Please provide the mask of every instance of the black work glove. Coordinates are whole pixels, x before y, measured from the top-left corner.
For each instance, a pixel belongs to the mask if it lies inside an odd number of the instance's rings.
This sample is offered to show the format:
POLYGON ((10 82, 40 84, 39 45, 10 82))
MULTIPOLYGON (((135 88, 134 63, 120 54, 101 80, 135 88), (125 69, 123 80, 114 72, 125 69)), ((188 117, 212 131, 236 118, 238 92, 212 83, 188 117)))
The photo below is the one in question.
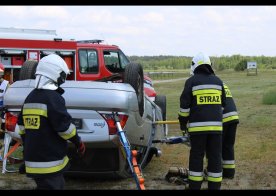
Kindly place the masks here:
POLYGON ((77 148, 77 152, 80 157, 83 157, 85 154, 86 149, 85 144, 81 141, 80 140, 78 147, 77 148))
POLYGON ((180 128, 182 131, 186 131, 187 129, 187 128, 186 124, 180 122, 180 128))
POLYGON ((182 133, 184 136, 187 132, 187 128, 186 124, 180 123, 180 128, 182 132, 182 133))
POLYGON ((183 117, 179 115, 178 119, 179 119, 180 129, 182 132, 184 136, 187 132, 187 122, 186 118, 183 117))

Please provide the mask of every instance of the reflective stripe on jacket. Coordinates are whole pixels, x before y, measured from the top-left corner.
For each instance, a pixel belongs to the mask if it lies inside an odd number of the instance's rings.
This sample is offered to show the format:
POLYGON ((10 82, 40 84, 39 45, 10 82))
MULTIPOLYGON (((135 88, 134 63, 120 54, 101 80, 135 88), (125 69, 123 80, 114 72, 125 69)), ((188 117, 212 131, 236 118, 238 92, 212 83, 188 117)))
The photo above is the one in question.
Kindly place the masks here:
POLYGON ((50 175, 58 172, 62 172, 66 167, 69 160, 67 156, 67 140, 77 135, 76 128, 71 122, 72 117, 67 111, 64 98, 56 91, 50 90, 42 90, 34 89, 27 97, 18 118, 18 122, 20 133, 24 135, 24 156, 26 167, 26 172, 28 176, 41 175, 49 174, 50 175))
POLYGON ((224 82, 224 87, 226 95, 226 104, 223 110, 223 123, 224 125, 230 123, 236 122, 237 123, 239 122, 239 118, 235 103, 233 99, 232 94, 230 90, 226 84, 224 82))
POLYGON ((179 121, 184 124, 187 124, 189 134, 198 133, 211 133, 209 132, 221 133, 222 129, 222 107, 225 103, 225 99, 226 99, 222 81, 218 77, 213 74, 195 73, 195 75, 191 76, 185 83, 184 89, 180 97, 180 102, 179 121))

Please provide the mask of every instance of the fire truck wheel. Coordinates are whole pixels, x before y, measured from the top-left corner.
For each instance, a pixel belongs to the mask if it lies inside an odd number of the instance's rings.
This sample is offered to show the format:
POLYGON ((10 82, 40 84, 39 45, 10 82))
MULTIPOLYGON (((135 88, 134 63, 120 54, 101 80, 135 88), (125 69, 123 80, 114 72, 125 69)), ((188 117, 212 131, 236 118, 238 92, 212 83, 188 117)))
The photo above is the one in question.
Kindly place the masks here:
POLYGON ((142 64, 135 63, 131 63, 126 66, 123 79, 123 82, 126 83, 130 84, 135 90, 137 95, 139 110, 140 115, 142 118, 144 111, 144 80, 143 69, 141 65, 142 64))
POLYGON ((34 79, 35 79, 35 74, 36 68, 38 64, 38 62, 33 60, 29 60, 25 61, 21 68, 19 76, 19 80, 34 79))

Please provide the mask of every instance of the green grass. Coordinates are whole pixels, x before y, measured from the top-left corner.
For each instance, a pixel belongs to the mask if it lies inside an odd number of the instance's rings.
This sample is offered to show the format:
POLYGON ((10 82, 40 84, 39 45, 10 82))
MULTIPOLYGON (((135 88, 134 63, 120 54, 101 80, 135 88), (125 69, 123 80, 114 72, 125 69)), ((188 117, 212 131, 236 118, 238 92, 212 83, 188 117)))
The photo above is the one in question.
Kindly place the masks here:
POLYGON ((276 105, 276 89, 274 89, 269 91, 265 93, 264 92, 263 99, 263 104, 270 105, 276 105))
MULTIPOLYGON (((258 76, 247 76, 246 72, 238 72, 226 70, 221 72, 215 72, 223 81, 227 83, 232 93, 236 103, 240 118, 240 122, 238 126, 235 147, 236 169, 236 179, 223 181, 221 189, 276 189, 276 137, 276 105, 267 105, 263 104, 263 95, 271 90, 275 89, 276 83, 275 74, 276 76, 276 70, 258 70, 258 76)), ((172 145, 160 144, 163 153, 160 158, 153 158, 151 163, 142 171, 145 176, 145 186, 149 189, 165 189, 168 183, 164 182, 164 178, 169 168, 174 166, 183 167, 188 167, 189 150, 190 148, 182 144, 172 145)), ((179 106, 179 98, 184 86, 185 79, 179 81, 164 83, 156 83, 154 86, 158 94, 166 95, 167 99, 167 120, 176 120, 178 116, 179 106)), ((132 179, 128 179, 120 181, 110 181, 106 182, 96 181, 83 181, 77 180, 67 180, 66 184, 69 189, 135 189, 135 184, 132 179)), ((0 182, 6 183, 0 186, 3 189, 32 189, 35 184, 23 175, 11 174, 0 175, 0 182)), ((178 125, 169 125, 169 135, 181 135, 178 125)), ((181 186, 171 185, 168 189, 180 189, 181 186)))
POLYGON ((153 70, 144 70, 144 74, 145 73, 153 80, 164 80, 178 78, 188 77, 190 74, 189 70, 185 69, 187 70, 157 70, 159 71, 153 70))
MULTIPOLYGON (((276 76, 276 71, 270 71, 260 70, 257 76, 247 76, 245 72, 238 72, 232 71, 218 72, 217 74, 224 82, 228 84, 236 103, 238 110, 240 114, 241 121, 247 124, 252 124, 256 126, 262 126, 265 124, 271 124, 273 120, 276 116, 274 111, 276 107, 272 106, 264 105, 262 101, 263 94, 268 90, 276 86, 276 80, 274 80, 275 74, 276 76)), ((173 82, 165 83, 161 83, 153 84, 158 94, 166 95, 167 99, 167 118, 171 120, 177 119, 177 115, 179 108, 179 98, 184 86, 184 80, 173 82)))
MULTIPOLYGON (((276 105, 265 105, 263 101, 263 97, 273 98, 273 103, 276 103, 276 93, 275 89, 276 83, 275 77, 276 71, 272 70, 259 70, 258 75, 256 76, 247 76, 246 71, 242 72, 228 71, 216 72, 216 73, 229 87, 235 100, 239 114, 240 122, 238 126, 235 147, 236 151, 235 152, 237 168, 236 169, 237 173, 246 175, 248 174, 252 175, 251 179, 256 179, 256 184, 250 188, 263 188, 259 181, 272 181, 275 185, 276 176, 275 172, 270 171, 276 171, 276 105), (269 91, 270 95, 265 94, 269 91)), ((176 120, 178 116, 177 114, 179 109, 179 98, 184 86, 185 80, 175 82, 155 84, 155 88, 158 94, 163 94, 167 96, 167 120, 176 120)), ((164 146, 163 149, 165 155, 168 160, 175 158, 181 160, 174 164, 180 166, 188 166, 188 161, 189 149, 184 147, 176 147, 164 146), (181 154, 179 158, 174 155, 179 153, 181 154)), ((179 135, 179 125, 170 125, 170 135, 179 135)))

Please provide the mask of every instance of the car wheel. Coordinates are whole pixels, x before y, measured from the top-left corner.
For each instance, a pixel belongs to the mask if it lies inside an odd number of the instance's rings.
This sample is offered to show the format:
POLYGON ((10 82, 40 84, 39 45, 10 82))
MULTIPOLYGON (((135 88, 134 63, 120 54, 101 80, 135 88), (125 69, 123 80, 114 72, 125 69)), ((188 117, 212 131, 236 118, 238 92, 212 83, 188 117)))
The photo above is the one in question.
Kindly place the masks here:
POLYGON ((152 150, 152 144, 153 136, 151 133, 147 146, 134 146, 134 150, 135 148, 138 152, 137 159, 138 164, 140 164, 140 167, 143 169, 149 164, 151 160, 153 155, 152 150))
POLYGON ((19 80, 34 79, 35 79, 35 76, 36 68, 38 64, 38 62, 33 60, 28 60, 24 62, 21 69, 20 68, 19 80))
MULTIPOLYGON (((138 154, 136 158, 137 162, 140 166, 141 169, 143 169, 147 166, 150 161, 152 157, 152 155, 148 160, 148 155, 150 155, 147 147, 135 147, 135 148, 138 152, 138 154)), ((124 169, 120 171, 118 177, 121 178, 128 178, 132 176, 130 168, 126 160, 124 159, 125 164, 124 169)))
POLYGON ((163 121, 167 120, 166 119, 166 96, 164 95, 157 95, 154 102, 161 108, 163 121))
POLYGON ((144 166, 147 166, 151 161, 153 157, 156 153, 156 151, 157 149, 153 147, 151 147, 147 157, 145 161, 145 162, 144 166))
POLYGON ((144 80, 143 69, 141 65, 142 64, 135 63, 131 63, 126 66, 123 79, 123 82, 126 83, 130 84, 135 90, 137 95, 139 110, 140 116, 143 116, 144 110, 144 80))
POLYGON ((149 157, 150 153, 149 155, 150 150, 149 152, 150 148, 148 147, 139 147, 138 150, 139 154, 137 156, 137 161, 140 165, 143 170, 148 164, 150 161, 148 160, 152 158, 149 157))
MULTIPOLYGON (((136 159, 138 164, 140 165, 141 169, 144 169, 150 162, 154 154, 152 151, 151 147, 152 145, 153 135, 151 135, 149 139, 149 142, 147 146, 132 146, 132 150, 134 149, 138 151, 138 153, 136 159)), ((124 165, 123 170, 120 171, 120 177, 123 178, 131 177, 131 171, 127 162, 125 158, 124 157, 120 157, 123 158, 124 165)))

